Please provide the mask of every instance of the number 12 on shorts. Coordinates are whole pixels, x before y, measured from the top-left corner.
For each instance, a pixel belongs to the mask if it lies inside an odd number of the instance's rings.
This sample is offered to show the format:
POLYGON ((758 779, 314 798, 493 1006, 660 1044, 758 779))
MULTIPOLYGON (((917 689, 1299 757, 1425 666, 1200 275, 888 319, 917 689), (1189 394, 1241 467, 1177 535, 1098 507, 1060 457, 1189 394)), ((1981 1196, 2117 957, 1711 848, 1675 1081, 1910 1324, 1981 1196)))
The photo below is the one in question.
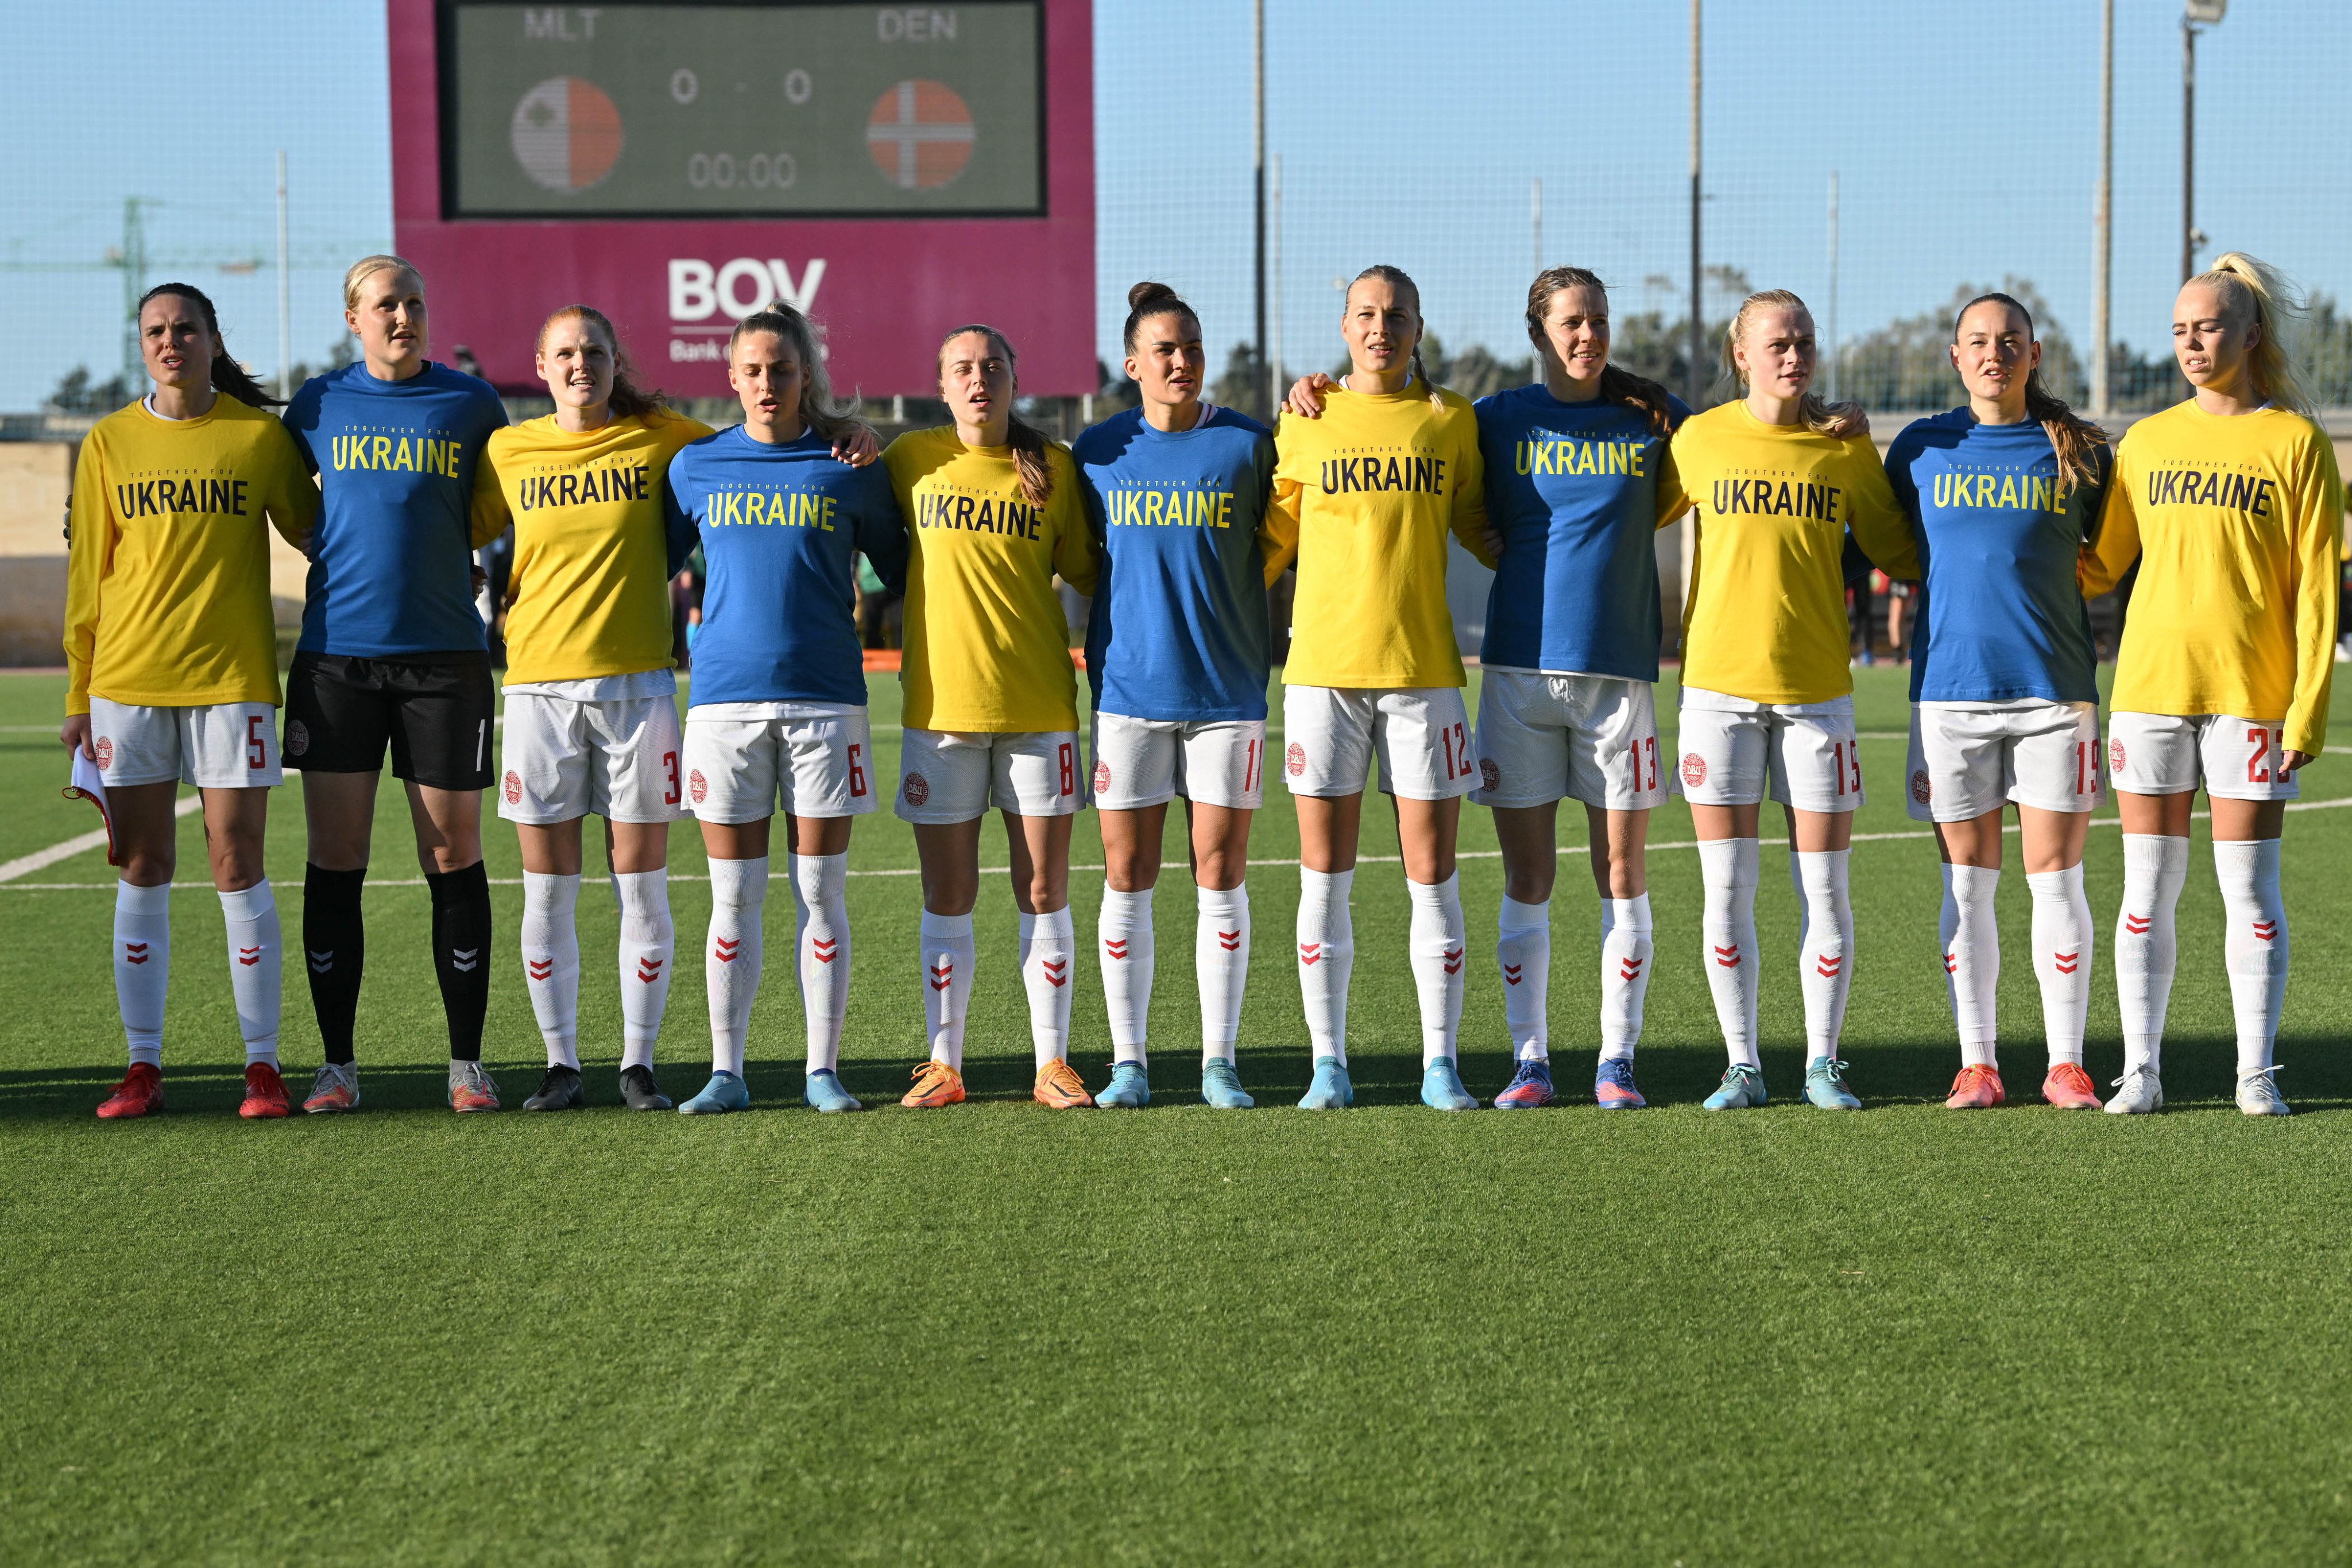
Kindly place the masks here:
POLYGON ((1456 778, 1466 777, 1471 772, 1466 755, 1467 748, 1465 725, 1456 723, 1441 727, 1440 733, 1446 769, 1446 779, 1450 782, 1456 778))

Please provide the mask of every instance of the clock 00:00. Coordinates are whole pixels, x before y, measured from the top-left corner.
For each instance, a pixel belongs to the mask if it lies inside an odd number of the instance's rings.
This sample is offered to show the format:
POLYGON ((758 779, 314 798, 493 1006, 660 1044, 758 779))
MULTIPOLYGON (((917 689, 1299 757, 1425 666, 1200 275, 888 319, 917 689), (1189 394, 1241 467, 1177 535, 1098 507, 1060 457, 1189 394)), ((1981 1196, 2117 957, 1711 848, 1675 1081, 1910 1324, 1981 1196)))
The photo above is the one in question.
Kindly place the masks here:
POLYGON ((755 188, 786 189, 794 183, 797 174, 796 160, 789 152, 754 153, 739 162, 733 154, 726 152, 711 153, 696 152, 688 158, 687 174, 689 184, 697 189, 730 189, 740 183, 755 188))

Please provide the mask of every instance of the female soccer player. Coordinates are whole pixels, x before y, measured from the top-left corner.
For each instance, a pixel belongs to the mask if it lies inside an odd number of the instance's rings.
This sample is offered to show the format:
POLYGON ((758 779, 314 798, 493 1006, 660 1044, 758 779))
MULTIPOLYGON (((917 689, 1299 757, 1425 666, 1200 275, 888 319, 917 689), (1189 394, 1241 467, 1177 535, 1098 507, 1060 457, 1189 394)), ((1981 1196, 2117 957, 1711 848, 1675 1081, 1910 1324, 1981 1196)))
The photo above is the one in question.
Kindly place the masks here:
POLYGON ((709 570, 686 729, 687 797, 700 821, 714 888, 706 968, 714 1067, 708 1085, 679 1109, 694 1114, 738 1111, 751 1103, 744 1073, 745 1034, 761 972, 771 819, 782 803, 795 916, 794 955, 806 1028, 805 1101, 821 1113, 861 1109, 838 1081, 837 1061, 851 967, 845 879, 852 818, 876 809, 863 661, 854 618, 854 551, 862 551, 894 590, 903 580, 908 545, 886 471, 871 463, 873 435, 836 406, 813 327, 799 311, 782 306, 740 320, 728 343, 729 377, 744 408, 744 423, 689 445, 670 463, 667 503, 685 547, 698 531, 709 570))
POLYGON ((2337 619, 2344 493, 2330 443, 2312 420, 2313 403, 2286 346, 2302 302, 2280 273, 2251 256, 2231 252, 2179 290, 2172 320, 2176 361, 2196 392, 2190 400, 2135 424, 2121 442, 2094 550, 2084 558, 2083 591, 2101 593, 2140 559, 2111 697, 2110 766, 2125 832, 2126 885, 2115 950, 2127 1061, 2108 1112, 2133 1114, 2161 1109, 2160 1043, 2174 968, 2174 907, 2185 876, 2190 810, 2200 777, 2210 798, 2215 865, 2227 918, 2225 953, 2237 1023, 2237 1106, 2247 1114, 2286 1114, 2272 1058, 2288 967, 2288 936, 2278 880, 2284 810, 2298 792, 2296 773, 2324 752, 2337 619))
POLYGON ((1142 402, 1086 431, 1073 450, 1102 561, 1087 632, 1087 669, 1095 697, 1093 790, 1105 845, 1106 887, 1098 924, 1100 965, 1116 1060, 1112 1081, 1096 1102, 1108 1108, 1149 1103, 1146 1034, 1155 952, 1151 910, 1169 800, 1185 796, 1198 906, 1195 958, 1202 1016, 1202 1096, 1212 1106, 1248 1108, 1234 1061, 1252 929, 1244 876, 1252 814, 1262 805, 1265 695, 1271 653, 1261 530, 1276 459, 1270 433, 1244 416, 1201 401, 1205 358, 1199 319, 1170 287, 1147 281, 1130 289, 1124 370, 1139 385, 1142 402))
POLYGON ((977 900, 979 831, 992 803, 1004 817, 1036 1065, 1034 1098, 1057 1109, 1094 1103, 1066 1059, 1074 933, 1066 899, 1071 817, 1085 801, 1066 621, 1053 586, 1055 573, 1083 594, 1093 592, 1097 569, 1071 455, 1017 417, 1015 350, 995 329, 977 324, 950 331, 939 349, 940 388, 955 423, 898 436, 883 455, 901 512, 910 530, 902 668, 902 757, 896 812, 913 825, 922 872, 921 952, 931 1053, 902 1104, 944 1106, 965 1098, 960 1066, 974 953, 971 913, 977 900))
POLYGON ((1269 583, 1295 559, 1298 572, 1286 684, 1286 767, 1298 813, 1302 862, 1297 948, 1316 1066, 1302 1108, 1341 1108, 1353 1103, 1346 1056, 1346 1012, 1353 949, 1349 899, 1368 769, 1377 758, 1379 788, 1393 800, 1412 909, 1410 960, 1418 988, 1423 1044, 1423 1102, 1441 1111, 1475 1109, 1455 1065, 1465 946, 1454 862, 1461 798, 1476 785, 1462 688, 1466 684, 1444 592, 1446 531, 1489 564, 1476 424, 1468 401, 1431 385, 1420 361, 1419 290, 1400 268, 1375 265, 1349 285, 1341 324, 1351 363, 1318 420, 1281 418, 1265 575, 1269 583))
POLYGON ((2032 316, 2016 299, 1994 292, 1968 302, 1957 318, 1949 354, 1969 396, 1966 405, 1910 425, 1894 442, 1885 465, 1896 498, 1910 519, 1929 592, 1912 650, 1912 717, 1906 809, 1914 820, 1934 822, 1943 861, 1942 946, 1964 1064, 1946 1104, 1957 1109, 1993 1107, 2005 1099, 1997 1062, 1995 999, 2000 956, 1993 896, 2001 871, 2003 807, 2016 805, 2033 914, 2032 959, 2042 992, 2049 1064, 2042 1096, 2062 1109, 2098 1109, 2099 1102, 2081 1062, 2093 959, 2081 861, 2100 775, 2095 647, 2075 569, 2112 463, 2105 436, 2043 387, 2032 316))
POLYGON ((667 583, 693 542, 687 529, 664 538, 666 470, 679 447, 711 432, 635 384, 609 319, 591 307, 574 304, 551 314, 539 330, 535 364, 557 406, 554 413, 493 433, 480 467, 482 485, 495 487, 516 528, 506 633, 508 655, 499 813, 517 823, 525 873, 521 957, 550 1065, 524 1110, 552 1112, 585 1104, 576 1046, 579 954, 574 915, 582 870, 582 820, 590 811, 603 816, 620 928, 619 967, 625 1040, 619 1092, 631 1110, 668 1109, 651 1068, 669 983, 675 939, 665 873, 668 823, 685 812, 667 583))
MULTIPOLYGON (((1569 795, 1585 803, 1601 910, 1602 1037, 1593 1094, 1603 1109, 1643 1106, 1631 1070, 1651 970, 1653 922, 1646 893, 1644 850, 1649 814, 1667 796, 1672 756, 1661 770, 1654 699, 1663 628, 1653 535, 1685 508, 1666 443, 1689 410, 1660 386, 1608 363, 1611 319, 1604 285, 1586 268, 1555 267, 1537 276, 1527 297, 1526 324, 1544 380, 1475 403, 1492 546, 1506 563, 1489 591, 1476 742, 1481 780, 1471 799, 1492 808, 1506 871, 1496 951, 1517 1070, 1496 1106, 1525 1109, 1552 1103, 1547 1012, 1558 801, 1569 795)), ((1325 380, 1317 374, 1295 387, 1289 407, 1313 418, 1325 380)))
POLYGON ((490 967, 490 900, 480 849, 481 791, 489 786, 494 695, 484 623, 473 600, 472 552, 503 529, 505 511, 494 485, 477 485, 477 467, 490 434, 507 423, 502 403, 487 383, 427 359, 427 315, 421 276, 399 256, 373 255, 352 265, 344 277, 345 320, 362 344, 361 361, 311 380, 298 392, 284 421, 322 490, 301 634, 288 678, 284 755, 301 768, 309 835, 303 938, 325 1058, 304 1109, 313 1113, 348 1112, 360 1103, 352 1031, 365 953, 362 902, 379 779, 388 742, 394 774, 405 784, 419 861, 432 892, 432 953, 449 1030, 448 1103, 460 1113, 498 1110, 497 1087, 478 1061, 490 967))
POLYGON ((1768 792, 1787 810, 1791 875, 1804 925, 1800 960, 1808 1034, 1807 1100, 1823 1109, 1859 1109, 1836 1052, 1852 976, 1853 925, 1846 871, 1853 812, 1864 800, 1852 702, 1841 557, 1848 532, 1889 577, 1916 577, 1916 552, 1874 446, 1864 435, 1832 434, 1851 426, 1811 391, 1817 356, 1813 320, 1797 295, 1778 289, 1749 296, 1729 323, 1724 354, 1744 396, 1693 417, 1674 436, 1671 455, 1699 519, 1685 619, 1678 789, 1690 800, 1706 892, 1704 956, 1731 1063, 1707 1109, 1763 1105, 1767 1097, 1756 1040, 1758 956, 1753 918, 1761 803, 1768 792))
POLYGON ((114 975, 131 1066, 96 1114, 112 1120, 162 1110, 161 1044, 170 959, 169 897, 175 862, 174 795, 182 781, 201 789, 210 865, 226 927, 231 985, 246 1049, 245 1118, 285 1117, 290 1107, 277 1060, 281 977, 278 918, 262 860, 268 789, 282 779, 273 730, 279 695, 264 518, 299 548, 314 526, 319 498, 266 395, 226 350, 212 302, 195 287, 173 282, 147 291, 136 312, 142 354, 154 390, 92 427, 75 464, 64 643, 69 676, 62 743, 96 764, 104 780, 121 871, 114 923, 114 975))

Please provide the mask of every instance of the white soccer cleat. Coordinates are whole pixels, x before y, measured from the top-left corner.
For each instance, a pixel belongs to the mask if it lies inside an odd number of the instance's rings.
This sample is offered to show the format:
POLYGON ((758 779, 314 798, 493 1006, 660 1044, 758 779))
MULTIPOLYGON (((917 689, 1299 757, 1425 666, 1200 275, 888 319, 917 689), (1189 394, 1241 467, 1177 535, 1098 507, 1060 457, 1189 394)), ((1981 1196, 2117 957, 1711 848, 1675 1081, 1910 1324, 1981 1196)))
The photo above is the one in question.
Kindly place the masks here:
POLYGON ((2163 1108, 2163 1096, 2159 1079, 2156 1071, 2148 1068, 2132 1068, 2113 1082, 2117 1091, 2104 1108, 2108 1114, 2139 1114, 2156 1113, 2163 1108))
POLYGON ((2235 1096, 2238 1108, 2245 1114, 2252 1116, 2283 1116, 2292 1113, 2280 1093, 2273 1080, 2277 1066, 2252 1072, 2238 1078, 2235 1096))

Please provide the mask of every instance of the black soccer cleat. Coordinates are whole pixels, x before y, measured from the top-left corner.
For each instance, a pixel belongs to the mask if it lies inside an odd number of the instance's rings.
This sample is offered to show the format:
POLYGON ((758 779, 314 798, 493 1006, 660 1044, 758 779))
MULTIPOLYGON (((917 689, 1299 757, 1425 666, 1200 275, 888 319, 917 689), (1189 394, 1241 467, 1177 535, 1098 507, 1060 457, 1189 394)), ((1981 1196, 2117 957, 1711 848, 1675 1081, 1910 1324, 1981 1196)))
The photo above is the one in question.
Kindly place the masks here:
POLYGON ((524 1111, 544 1112, 581 1108, 586 1104, 581 1073, 574 1068, 559 1064, 549 1067, 538 1089, 523 1104, 524 1111))
POLYGON ((633 1111, 666 1111, 673 1108, 673 1101, 660 1092, 650 1067, 634 1065, 622 1070, 619 1081, 620 1092, 626 1107, 633 1111))

